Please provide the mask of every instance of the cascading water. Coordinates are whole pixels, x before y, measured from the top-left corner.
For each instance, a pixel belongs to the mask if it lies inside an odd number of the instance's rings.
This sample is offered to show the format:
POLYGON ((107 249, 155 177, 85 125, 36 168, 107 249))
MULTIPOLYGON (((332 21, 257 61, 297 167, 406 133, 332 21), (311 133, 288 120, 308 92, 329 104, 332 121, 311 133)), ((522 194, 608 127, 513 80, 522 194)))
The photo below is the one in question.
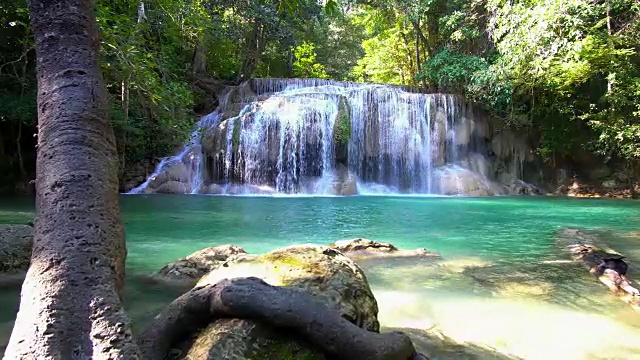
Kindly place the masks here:
POLYGON ((511 138, 507 148, 501 147, 499 151, 510 156, 509 165, 504 165, 512 174, 497 174, 496 159, 491 159, 492 141, 487 121, 474 115, 473 109, 456 96, 443 94, 421 94, 409 88, 371 84, 360 84, 312 79, 254 79, 240 86, 229 88, 216 111, 200 120, 189 141, 179 154, 162 160, 153 175, 130 193, 195 193, 218 194, 266 193, 343 195, 381 193, 435 194, 454 195, 489 195, 505 193, 507 187, 497 184, 498 180, 504 182, 521 174, 525 148, 511 138))

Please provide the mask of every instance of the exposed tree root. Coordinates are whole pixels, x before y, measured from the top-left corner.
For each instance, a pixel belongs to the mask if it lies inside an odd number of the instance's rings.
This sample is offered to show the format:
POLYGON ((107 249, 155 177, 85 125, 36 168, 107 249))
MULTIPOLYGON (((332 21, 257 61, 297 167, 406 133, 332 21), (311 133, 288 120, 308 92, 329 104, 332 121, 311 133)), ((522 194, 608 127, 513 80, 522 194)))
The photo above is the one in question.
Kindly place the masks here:
POLYGON ((396 332, 381 334, 367 331, 349 322, 307 293, 291 288, 272 286, 257 278, 239 278, 220 282, 214 285, 196 288, 181 296, 164 309, 140 334, 139 343, 144 359, 162 359, 176 342, 195 332, 215 318, 231 317, 260 321, 276 327, 285 328, 299 333, 311 343, 319 347, 331 358, 357 360, 384 360, 427 359, 423 355, 417 354, 409 337, 401 332, 396 332))

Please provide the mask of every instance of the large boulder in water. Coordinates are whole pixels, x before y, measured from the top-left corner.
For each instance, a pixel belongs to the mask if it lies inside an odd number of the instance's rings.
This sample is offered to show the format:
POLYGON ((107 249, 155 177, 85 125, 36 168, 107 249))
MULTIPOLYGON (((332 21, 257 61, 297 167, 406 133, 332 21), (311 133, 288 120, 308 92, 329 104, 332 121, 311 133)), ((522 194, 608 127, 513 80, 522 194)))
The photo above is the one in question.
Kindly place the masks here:
POLYGON ((356 238, 354 239, 337 241, 334 243, 328 245, 328 246, 341 252, 353 259, 357 259, 381 257, 405 257, 428 258, 440 258, 440 255, 422 248, 411 250, 402 250, 389 243, 384 243, 362 238, 356 238))
POLYGON ((517 195, 544 195, 543 191, 539 188, 532 184, 530 184, 518 179, 513 179, 507 186, 510 194, 517 195))
POLYGON ((187 286, 193 286, 206 274, 218 268, 227 262, 248 255, 241 247, 230 245, 222 245, 208 248, 198 251, 165 266, 153 276, 157 279, 187 286))
POLYGON ((189 193, 190 189, 190 169, 182 162, 177 162, 166 168, 160 173, 151 178, 146 191, 152 193, 179 194, 189 193))
POLYGON ((33 228, 28 225, 6 225, 0 224, 0 273, 12 273, 23 272, 28 270, 31 258, 33 242, 33 228))
POLYGON ((483 175, 461 167, 455 166, 446 166, 436 170, 436 182, 435 186, 439 189, 441 194, 446 195, 486 196, 490 196, 502 194, 503 188, 497 184, 492 182, 483 175))
MULTIPOLYGON (((380 330, 377 318, 378 307, 364 274, 359 266, 343 254, 328 247, 309 245, 300 245, 279 249, 266 254, 231 263, 226 267, 221 267, 202 278, 197 286, 214 284, 223 279, 241 277, 257 277, 274 286, 286 286, 309 293, 359 327, 376 332, 380 330)), ((233 319, 217 319, 192 339, 181 345, 176 358, 185 359, 325 359, 324 354, 292 334, 251 320, 233 319)))

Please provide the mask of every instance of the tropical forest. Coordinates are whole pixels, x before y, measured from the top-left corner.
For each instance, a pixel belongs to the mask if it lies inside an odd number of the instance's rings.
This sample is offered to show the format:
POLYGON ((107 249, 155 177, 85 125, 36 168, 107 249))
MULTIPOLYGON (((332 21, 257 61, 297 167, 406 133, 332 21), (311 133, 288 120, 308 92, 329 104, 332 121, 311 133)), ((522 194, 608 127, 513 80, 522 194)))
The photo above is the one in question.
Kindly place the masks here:
POLYGON ((640 353, 640 115, 640 1, 629 0, 0 0, 0 358, 23 359, 265 360, 270 359, 420 360, 427 359, 636 359, 640 353))

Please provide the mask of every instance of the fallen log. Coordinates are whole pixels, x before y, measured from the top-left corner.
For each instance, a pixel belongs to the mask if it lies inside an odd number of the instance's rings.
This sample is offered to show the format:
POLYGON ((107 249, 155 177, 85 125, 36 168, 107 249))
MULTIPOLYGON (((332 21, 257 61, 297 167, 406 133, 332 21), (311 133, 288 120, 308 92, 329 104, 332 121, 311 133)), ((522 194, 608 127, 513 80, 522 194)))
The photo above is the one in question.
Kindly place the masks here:
POLYGON ((636 310, 640 310, 640 292, 634 282, 626 277, 626 274, 628 266, 624 260, 624 256, 608 249, 606 250, 596 245, 596 239, 591 235, 581 230, 575 229, 564 229, 558 235, 559 241, 572 257, 574 261, 579 261, 592 274, 597 277, 599 281, 609 288, 611 292, 630 305, 636 310))
POLYGON ((329 358, 360 360, 412 360, 427 359, 416 352, 408 336, 401 332, 377 333, 360 328, 345 319, 309 294, 296 289, 272 286, 258 278, 238 278, 222 281, 217 284, 194 288, 177 299, 168 306, 147 325, 140 335, 139 343, 144 359, 163 359, 172 346, 216 318, 236 318, 257 320, 276 327, 294 331, 325 352, 329 358))

